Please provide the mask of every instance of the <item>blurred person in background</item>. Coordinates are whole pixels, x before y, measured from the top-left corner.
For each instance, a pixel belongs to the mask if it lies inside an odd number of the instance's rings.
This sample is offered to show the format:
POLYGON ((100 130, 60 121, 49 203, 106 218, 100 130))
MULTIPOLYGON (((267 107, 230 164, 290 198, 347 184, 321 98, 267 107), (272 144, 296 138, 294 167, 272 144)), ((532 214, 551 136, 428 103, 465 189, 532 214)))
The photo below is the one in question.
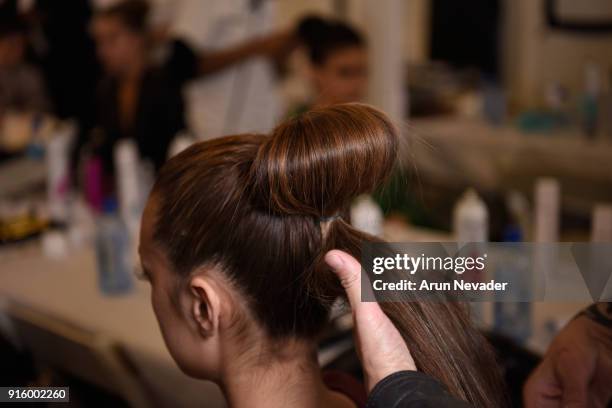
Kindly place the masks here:
POLYGON ((256 38, 227 49, 196 54, 185 42, 168 37, 163 31, 154 32, 148 28, 148 2, 137 0, 126 0, 111 5, 96 12, 92 21, 91 30, 95 41, 97 54, 103 68, 104 76, 99 85, 96 100, 96 116, 94 122, 94 132, 84 132, 77 146, 77 154, 88 141, 95 145, 93 150, 102 157, 106 173, 113 173, 112 158, 114 144, 120 139, 131 138, 137 143, 141 157, 150 160, 158 170, 167 157, 168 146, 177 133, 185 128, 184 116, 183 85, 190 79, 211 74, 254 56, 274 57, 293 42, 292 32, 280 32, 256 38), (166 56, 160 60, 153 60, 151 49, 154 40, 167 42, 166 56))
POLYGON ((92 14, 92 5, 90 0, 35 0, 30 2, 29 7, 21 10, 30 25, 31 49, 33 58, 40 67, 44 75, 53 109, 54 115, 61 119, 74 119, 82 129, 91 128, 94 115, 94 99, 97 81, 100 74, 99 64, 96 59, 94 45, 89 30, 92 14))
POLYGON ((366 42, 362 34, 356 29, 342 21, 317 17, 307 17, 302 20, 298 27, 298 36, 305 47, 309 59, 312 82, 316 93, 313 100, 297 107, 292 110, 291 114, 298 114, 314 107, 343 103, 363 101, 367 90, 368 74, 368 59, 366 42))
POLYGON ((16 17, 3 16, 0 22, 0 124, 3 116, 11 112, 20 113, 40 113, 49 110, 49 105, 43 79, 40 72, 33 66, 26 62, 25 57, 27 45, 26 27, 25 23, 16 17))
MULTIPOLYGON (((189 127, 197 138, 203 140, 219 137, 223 135, 247 132, 269 132, 283 114, 281 110, 281 100, 278 89, 279 58, 270 59, 263 55, 252 55, 247 59, 243 59, 226 68, 189 83, 185 90, 187 104, 186 119, 189 127)), ((222 52, 248 42, 255 38, 266 36, 275 29, 277 21, 275 17, 279 2, 270 0, 156 0, 160 8, 167 6, 168 26, 169 31, 174 38, 181 38, 200 53, 208 54, 222 52)))
POLYGON ((75 120, 82 129, 90 128, 93 119, 95 90, 99 72, 99 67, 95 56, 94 45, 88 30, 92 12, 91 0, 65 0, 61 1, 47 0, 0 0, 0 14, 12 20, 21 19, 27 23, 27 31, 28 45, 26 54, 29 61, 39 67, 45 81, 46 88, 54 116, 60 119, 75 120))

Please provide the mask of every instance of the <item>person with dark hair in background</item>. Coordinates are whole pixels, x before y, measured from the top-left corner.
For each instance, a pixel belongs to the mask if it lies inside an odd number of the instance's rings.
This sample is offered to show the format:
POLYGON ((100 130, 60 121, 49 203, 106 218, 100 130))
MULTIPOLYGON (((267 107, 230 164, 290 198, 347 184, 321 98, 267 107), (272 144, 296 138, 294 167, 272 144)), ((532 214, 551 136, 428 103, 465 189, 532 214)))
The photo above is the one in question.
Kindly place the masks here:
POLYGON ((311 75, 316 94, 315 99, 308 104, 295 109, 292 114, 300 113, 306 110, 311 106, 323 106, 340 103, 358 102, 363 101, 366 92, 368 76, 367 44, 362 34, 350 25, 338 20, 326 19, 312 16, 302 19, 298 26, 297 32, 301 42, 305 47, 309 58, 311 75))
POLYGON ((49 103, 47 98, 43 79, 40 73, 36 68, 25 61, 25 55, 27 44, 26 27, 25 23, 16 17, 3 16, 0 20, 0 124, 3 115, 10 111, 33 113, 40 113, 49 110, 49 103))
MULTIPOLYGON (((378 187, 389 175, 398 158, 399 133, 384 113, 366 105, 348 104, 315 109, 279 125, 270 135, 243 134, 197 143, 170 159, 162 168, 148 200, 142 220, 139 249, 143 273, 152 286, 152 303, 166 346, 181 369, 191 376, 215 381, 221 387, 231 407, 365 407, 365 389, 349 379, 333 384, 326 382, 316 359, 317 339, 328 320, 332 304, 345 290, 324 259, 331 249, 338 249, 359 258, 362 243, 379 240, 352 227, 346 218, 351 200, 378 187)), ((416 368, 442 384, 436 389, 477 408, 502 407, 501 377, 490 346, 469 320, 466 305, 453 302, 414 302, 387 302, 380 306, 395 324, 404 342, 406 356, 416 368)))
MULTIPOLYGON (((100 84, 96 100, 95 139, 95 150, 102 157, 106 173, 113 173, 112 160, 113 147, 118 139, 129 138, 136 141, 141 156, 151 161, 158 170, 166 159, 169 144, 176 134, 184 128, 182 86, 190 79, 215 72, 252 56, 261 55, 272 57, 292 43, 292 34, 283 32, 253 39, 248 42, 229 49, 196 55, 186 44, 178 40, 170 41, 169 54, 161 63, 153 64, 150 53, 152 37, 148 24, 148 3, 141 0, 125 0, 95 13, 91 28, 99 59, 103 67, 105 76, 100 84)), ((76 154, 80 151, 83 145, 92 139, 91 134, 85 133, 77 145, 76 154)))

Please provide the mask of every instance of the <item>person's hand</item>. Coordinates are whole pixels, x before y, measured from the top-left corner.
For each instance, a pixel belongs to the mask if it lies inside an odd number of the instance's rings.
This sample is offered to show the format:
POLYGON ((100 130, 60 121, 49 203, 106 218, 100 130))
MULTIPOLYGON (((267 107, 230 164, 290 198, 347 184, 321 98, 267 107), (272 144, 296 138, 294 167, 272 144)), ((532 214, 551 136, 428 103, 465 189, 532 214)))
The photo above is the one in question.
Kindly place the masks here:
POLYGON ((259 54, 277 61, 282 61, 297 47, 298 43, 297 35, 296 35, 295 30, 285 29, 287 30, 278 31, 263 37, 257 41, 257 49, 259 54))
POLYGON ((399 371, 410 370, 416 370, 416 366, 408 348, 399 332, 376 302, 361 302, 361 266, 357 260, 343 251, 333 250, 326 254, 325 261, 338 276, 346 292, 352 311, 358 354, 363 366, 368 392, 381 380, 389 375, 399 371))
POLYGON ((526 408, 554 408, 607 407, 608 402, 612 399, 612 330, 592 320, 588 316, 581 315, 570 322, 553 341, 543 360, 530 377, 525 386, 523 395, 526 408))

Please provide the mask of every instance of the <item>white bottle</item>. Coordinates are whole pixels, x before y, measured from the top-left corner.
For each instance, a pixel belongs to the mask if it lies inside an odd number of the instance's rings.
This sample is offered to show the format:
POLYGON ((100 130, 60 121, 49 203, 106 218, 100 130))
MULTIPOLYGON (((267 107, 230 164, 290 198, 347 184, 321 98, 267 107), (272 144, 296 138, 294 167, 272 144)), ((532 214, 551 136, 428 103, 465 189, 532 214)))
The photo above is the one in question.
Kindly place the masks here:
POLYGON ((553 243, 559 242, 560 202, 560 184, 556 179, 550 178, 541 178, 536 181, 534 196, 534 204, 535 208, 533 241, 538 244, 534 246, 533 261, 533 298, 542 301, 546 300, 546 283, 550 278, 554 279, 553 273, 557 270, 558 248, 553 243))
POLYGON ((168 151, 168 159, 169 159, 178 154, 189 147, 194 143, 194 139, 189 136, 186 132, 182 132, 177 134, 170 144, 168 151))
MULTIPOLYGON (((610 249, 612 241, 612 204, 606 204, 602 203, 596 205, 593 211, 591 231, 591 243, 589 246, 590 257, 589 264, 591 267, 586 269, 591 276, 588 277, 591 284, 588 288, 593 288, 594 283, 595 288, 600 287, 603 291, 599 293, 598 300, 603 301, 612 299, 612 280, 609 280, 607 284, 601 282, 599 279, 602 275, 602 271, 607 270, 612 270, 612 253, 610 249)), ((583 277, 586 281, 587 277, 583 273, 583 277)), ((592 292, 595 298, 597 292, 592 292)))
POLYGON ((612 242, 612 204, 597 204, 593 210, 591 232, 591 242, 612 242))
POLYGON ((479 242, 488 242, 488 211, 485 203, 480 198, 474 189, 468 189, 461 197, 454 208, 453 219, 453 230, 457 241, 461 247, 466 243, 479 242))
POLYGON ((351 208, 351 223, 355 228, 372 235, 377 236, 382 236, 384 216, 382 211, 378 204, 374 201, 372 197, 368 195, 362 195, 357 197, 351 208))
POLYGON ((560 188, 559 183, 556 179, 548 178, 541 178, 537 180, 535 188, 535 221, 534 242, 558 242, 559 238, 560 197, 560 188))
POLYGON ((46 157, 47 171, 47 199, 49 210, 49 215, 52 221, 62 223, 67 222, 68 210, 69 174, 68 170, 69 166, 69 150, 74 128, 68 125, 66 125, 50 138, 47 145, 46 157))
MULTIPOLYGON (((474 258, 478 257, 486 256, 486 243, 488 240, 488 226, 489 220, 488 211, 485 203, 478 195, 475 190, 470 188, 461 197, 454 208, 453 219, 453 228, 459 251, 466 245, 472 243, 479 243, 468 249, 471 253, 465 254, 474 258)), ((475 323, 481 328, 486 329, 491 327, 493 320, 493 304, 490 302, 483 302, 481 298, 480 301, 470 303, 472 317, 475 323)), ((463 275, 462 278, 472 282, 484 282, 489 272, 486 267, 483 271, 478 272, 472 271, 468 274, 463 275)))
POLYGON ((132 242, 137 242, 136 237, 139 227, 141 214, 143 207, 143 202, 139 182, 139 170, 140 162, 136 144, 131 140, 126 139, 118 142, 114 151, 116 182, 120 214, 128 229, 132 242))

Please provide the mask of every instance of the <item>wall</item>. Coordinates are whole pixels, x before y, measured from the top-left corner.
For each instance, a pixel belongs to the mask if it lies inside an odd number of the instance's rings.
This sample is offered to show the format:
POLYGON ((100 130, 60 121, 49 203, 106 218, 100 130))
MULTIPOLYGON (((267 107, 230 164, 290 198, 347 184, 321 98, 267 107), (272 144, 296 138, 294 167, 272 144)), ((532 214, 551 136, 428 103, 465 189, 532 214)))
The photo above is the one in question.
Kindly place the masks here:
POLYGON ((601 65, 605 74, 609 75, 612 65, 612 34, 600 35, 582 34, 549 29, 545 20, 544 0, 505 0, 506 19, 504 31, 505 57, 504 67, 506 80, 509 87, 511 100, 517 107, 538 107, 543 103, 546 87, 555 80, 569 88, 574 98, 583 88, 585 65, 591 61, 601 65))

